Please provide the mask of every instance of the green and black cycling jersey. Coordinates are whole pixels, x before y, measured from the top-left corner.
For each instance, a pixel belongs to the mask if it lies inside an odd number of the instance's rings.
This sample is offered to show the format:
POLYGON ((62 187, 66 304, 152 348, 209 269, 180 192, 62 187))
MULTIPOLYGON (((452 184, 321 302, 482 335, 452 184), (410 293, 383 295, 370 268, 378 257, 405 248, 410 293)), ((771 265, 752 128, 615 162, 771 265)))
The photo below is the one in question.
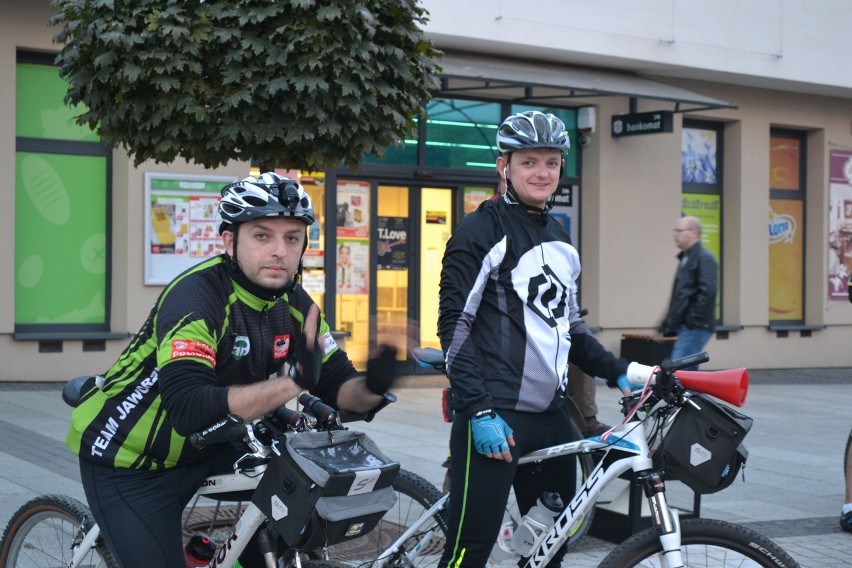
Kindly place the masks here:
MULTIPOLYGON (((74 410, 66 444, 83 459, 115 467, 143 469, 162 469, 202 459, 212 449, 196 450, 184 438, 223 418, 228 412, 228 386, 263 382, 293 358, 293 346, 302 337, 305 314, 314 302, 298 283, 290 291, 273 294, 254 286, 222 255, 203 262, 181 274, 161 293, 146 322, 117 361, 104 375, 90 379, 79 406, 74 410)), ((334 402, 341 383, 358 374, 347 357, 335 344, 326 321, 321 319, 318 338, 323 363, 319 383, 311 392, 324 400, 334 402)))

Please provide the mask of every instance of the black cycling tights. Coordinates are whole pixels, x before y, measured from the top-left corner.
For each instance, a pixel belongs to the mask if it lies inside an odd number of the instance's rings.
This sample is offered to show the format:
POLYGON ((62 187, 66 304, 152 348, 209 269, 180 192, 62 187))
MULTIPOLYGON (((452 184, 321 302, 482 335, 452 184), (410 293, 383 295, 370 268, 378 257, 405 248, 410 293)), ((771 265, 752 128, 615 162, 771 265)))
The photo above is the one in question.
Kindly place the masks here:
POLYGON ((220 454, 227 458, 223 463, 205 462, 158 471, 145 471, 107 467, 80 460, 81 479, 92 514, 100 527, 108 545, 125 568, 184 568, 181 521, 183 510, 205 478, 214 471, 226 471, 234 461, 230 452, 224 451, 220 454))
MULTIPOLYGON (((553 413, 536 414, 499 410, 498 414, 512 427, 516 445, 512 450, 513 462, 509 463, 488 458, 476 452, 471 438, 469 420, 461 413, 456 413, 451 432, 450 448, 451 456, 451 483, 449 505, 449 528, 446 548, 439 566, 454 568, 480 568, 485 565, 498 533, 507 503, 510 490, 513 485, 520 512, 526 512, 544 491, 558 491, 566 503, 573 497, 576 485, 576 460, 573 456, 549 460, 536 465, 517 466, 518 457, 533 450, 571 441, 570 417, 564 409, 553 413)), ((564 549, 550 562, 551 566, 559 566, 564 549)))

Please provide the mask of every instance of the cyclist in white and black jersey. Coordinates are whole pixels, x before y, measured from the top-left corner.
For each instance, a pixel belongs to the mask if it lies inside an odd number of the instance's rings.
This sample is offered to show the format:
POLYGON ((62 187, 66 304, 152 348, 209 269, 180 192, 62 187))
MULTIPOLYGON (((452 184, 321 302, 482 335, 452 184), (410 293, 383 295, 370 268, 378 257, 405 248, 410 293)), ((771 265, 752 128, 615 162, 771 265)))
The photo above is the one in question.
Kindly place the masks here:
POLYGON ((562 225, 548 214, 564 166, 563 152, 570 146, 562 121, 553 115, 530 110, 507 118, 497 131, 497 171, 507 182, 507 193, 502 198, 483 202, 477 210, 463 219, 448 241, 441 273, 439 331, 456 412, 450 438, 451 471, 449 531, 441 566, 482 568, 497 537, 510 489, 513 485, 521 512, 527 511, 544 491, 558 491, 566 500, 575 494, 574 460, 549 460, 546 466, 516 466, 518 456, 543 447, 571 441, 570 418, 566 403, 569 360, 590 374, 625 385, 627 362, 614 356, 597 341, 583 323, 577 301, 577 283, 581 262, 562 225))
MULTIPOLYGON (((104 375, 90 378, 80 404, 74 410, 66 444, 79 456, 82 481, 91 510, 109 545, 124 567, 183 568, 185 561, 182 546, 181 513, 206 476, 231 469, 237 450, 220 445, 198 450, 189 444, 186 437, 233 413, 249 421, 279 407, 306 389, 335 407, 361 413, 380 407, 396 375, 393 349, 382 350, 380 356, 370 360, 366 376, 358 373, 345 353, 338 348, 319 309, 299 283, 307 229, 315 220, 311 200, 299 183, 271 172, 224 186, 216 220, 226 253, 205 261, 177 276, 162 292, 148 318, 117 361, 104 375), (286 362, 291 364, 292 376, 276 376, 286 362)), ((262 559, 241 556, 243 566, 262 565, 262 559)))

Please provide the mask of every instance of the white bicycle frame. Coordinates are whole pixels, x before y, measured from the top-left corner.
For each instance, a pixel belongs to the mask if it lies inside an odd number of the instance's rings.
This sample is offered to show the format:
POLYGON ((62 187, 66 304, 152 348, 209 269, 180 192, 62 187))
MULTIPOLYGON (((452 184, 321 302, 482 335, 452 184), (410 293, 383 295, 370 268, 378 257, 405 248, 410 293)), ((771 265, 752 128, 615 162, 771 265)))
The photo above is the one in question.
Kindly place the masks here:
MULTIPOLYGON (((253 503, 248 503, 247 507, 234 524, 231 535, 218 549, 210 564, 210 568, 233 568, 238 558, 256 531, 267 518, 253 503)), ((239 491, 253 491, 257 486, 268 465, 262 464, 249 469, 240 470, 227 474, 219 474, 207 477, 196 492, 196 496, 214 496, 221 493, 239 491)), ((86 534, 77 547, 67 568, 79 568, 90 550, 94 547, 97 540, 100 536, 100 529, 96 523, 86 534)), ((249 454, 255 457, 262 457, 262 451, 249 454)), ((296 555, 296 566, 300 565, 299 555, 296 555)))
MULTIPOLYGON (((602 459, 577 491, 541 542, 531 555, 525 567, 538 568, 547 564, 571 534, 571 530, 594 505, 604 488, 628 470, 638 472, 653 469, 653 464, 650 455, 644 422, 626 422, 614 429, 604 442, 601 437, 590 438, 546 448, 526 454, 519 459, 519 465, 534 463, 563 456, 574 455, 595 450, 619 451, 630 454, 605 467, 602 459)), ((674 568, 684 566, 680 549, 681 537, 677 510, 669 507, 663 490, 650 497, 652 517, 663 529, 660 537, 664 552, 662 563, 664 568, 674 568)), ((372 568, 382 568, 407 539, 413 536, 443 508, 449 496, 445 494, 374 561, 372 568)), ((407 553, 411 558, 426 549, 433 535, 428 532, 415 547, 407 553)))

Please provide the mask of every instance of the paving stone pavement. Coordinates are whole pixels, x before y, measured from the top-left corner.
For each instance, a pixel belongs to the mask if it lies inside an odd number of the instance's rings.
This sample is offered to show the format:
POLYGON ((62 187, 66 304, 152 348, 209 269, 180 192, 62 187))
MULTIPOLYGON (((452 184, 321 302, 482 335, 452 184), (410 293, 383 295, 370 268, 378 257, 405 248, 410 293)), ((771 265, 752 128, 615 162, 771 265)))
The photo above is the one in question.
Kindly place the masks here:
MULTIPOLYGON (((795 558, 803 568, 847 568, 852 566, 852 534, 841 532, 838 523, 840 508, 844 498, 843 452, 852 422, 849 417, 852 406, 852 370, 844 369, 751 370, 751 385, 747 401, 741 410, 756 421, 745 442, 750 452, 744 480, 719 493, 702 497, 701 516, 743 524, 773 539, 795 558)), ((76 460, 63 444, 71 410, 61 401, 60 384, 0 383, 0 527, 27 500, 39 494, 63 493, 84 501, 76 460)), ((386 409, 374 422, 359 425, 390 457, 440 487, 450 425, 442 422, 439 403, 443 377, 419 375, 402 380, 397 391, 400 401, 386 409)), ((563 567, 594 568, 615 545, 601 539, 587 536, 564 558, 563 567)), ((620 419, 615 391, 599 385, 597 402, 601 410, 600 420, 611 424, 620 419)))

